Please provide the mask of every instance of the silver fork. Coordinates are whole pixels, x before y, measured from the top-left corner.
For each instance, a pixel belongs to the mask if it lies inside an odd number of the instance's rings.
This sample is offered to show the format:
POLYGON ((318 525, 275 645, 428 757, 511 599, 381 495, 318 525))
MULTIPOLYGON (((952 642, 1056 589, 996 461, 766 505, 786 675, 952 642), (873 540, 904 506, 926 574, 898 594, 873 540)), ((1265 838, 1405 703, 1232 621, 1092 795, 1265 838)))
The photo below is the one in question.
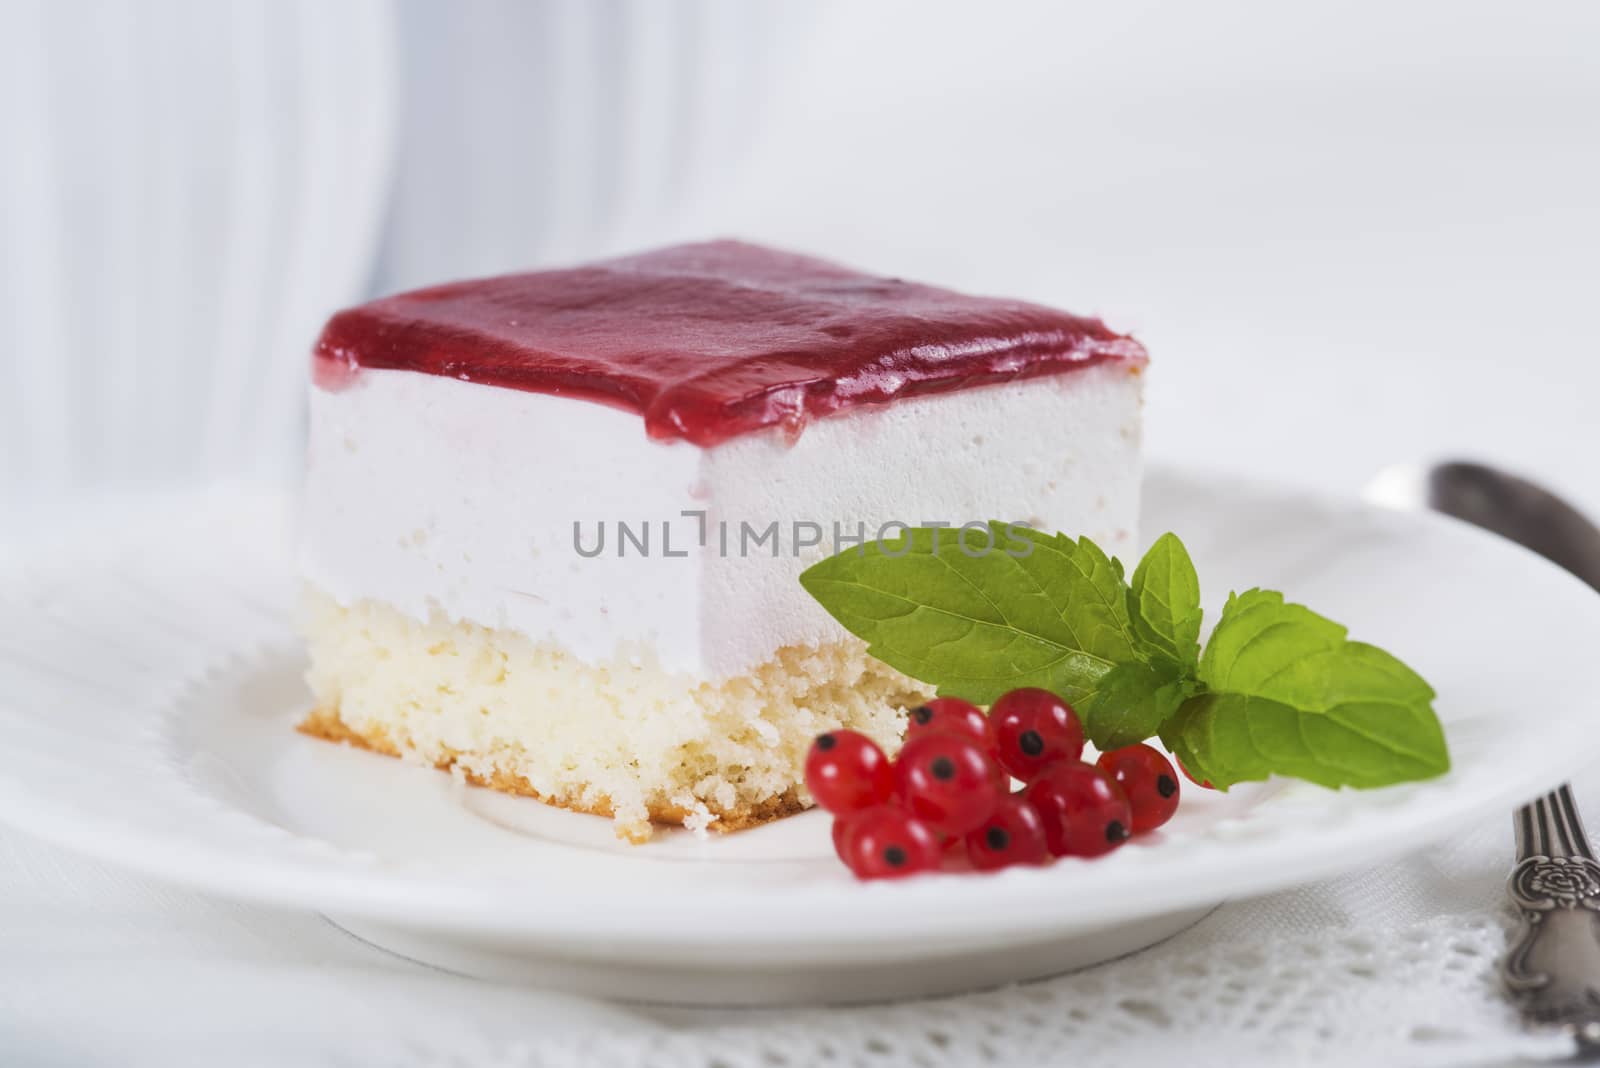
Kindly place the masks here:
MULTIPOLYGON (((1516 862, 1507 889, 1522 919, 1522 929, 1501 964, 1505 983, 1530 1023, 1563 1028, 1574 1036, 1582 1059, 1600 1058, 1600 882, 1600 866, 1583 828, 1569 784, 1515 812, 1516 862)), ((1394 468, 1382 473, 1369 487, 1367 496, 1384 505, 1434 509, 1501 535, 1539 553, 1600 590, 1600 528, 1555 495, 1527 481, 1486 466, 1446 462, 1429 468, 1394 468)))
POLYGON ((1586 1054, 1600 1054, 1600 938, 1596 938, 1596 913, 1600 911, 1600 869, 1583 829, 1569 785, 1519 810, 1515 817, 1518 860, 1509 881, 1509 892, 1524 921, 1521 933, 1501 964, 1507 988, 1522 1001, 1525 1015, 1535 1023, 1569 1028, 1586 1054))

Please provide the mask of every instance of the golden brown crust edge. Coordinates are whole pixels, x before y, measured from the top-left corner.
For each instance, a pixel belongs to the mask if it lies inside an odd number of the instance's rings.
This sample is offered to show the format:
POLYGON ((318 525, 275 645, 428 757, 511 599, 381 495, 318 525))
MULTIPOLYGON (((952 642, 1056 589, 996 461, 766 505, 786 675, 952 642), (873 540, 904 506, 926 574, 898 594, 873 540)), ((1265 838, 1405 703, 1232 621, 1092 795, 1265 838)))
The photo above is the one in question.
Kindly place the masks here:
MULTIPOLYGON (((401 750, 381 727, 359 732, 344 722, 336 710, 315 707, 295 729, 309 736, 399 758, 401 750)), ((801 802, 797 788, 791 787, 782 794, 755 804, 726 810, 709 800, 704 802, 715 818, 707 829, 723 833, 749 829, 805 810, 808 806, 801 802)), ((610 802, 603 797, 594 803, 578 797, 549 797, 532 788, 526 779, 497 768, 488 778, 461 766, 460 771, 469 783, 511 794, 532 798, 555 807, 609 818, 615 816, 610 802)), ((676 804, 651 802, 646 806, 651 824, 681 826, 691 813, 676 804)), ((649 829, 636 830, 618 827, 618 835, 640 845, 649 839, 649 829)), ((457 764, 456 755, 434 761, 437 769, 449 771, 457 764)))

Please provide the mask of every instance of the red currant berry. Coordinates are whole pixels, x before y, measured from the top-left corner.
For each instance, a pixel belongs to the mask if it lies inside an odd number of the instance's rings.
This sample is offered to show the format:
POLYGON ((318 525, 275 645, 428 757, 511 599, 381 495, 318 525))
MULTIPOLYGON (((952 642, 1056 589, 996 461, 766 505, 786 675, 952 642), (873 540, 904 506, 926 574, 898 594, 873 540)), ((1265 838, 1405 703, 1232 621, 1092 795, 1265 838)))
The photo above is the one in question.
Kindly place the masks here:
POLYGON ((967 855, 973 867, 980 870, 992 870, 1020 864, 1034 865, 1046 863, 1050 858, 1042 821, 1038 813, 1022 795, 1012 795, 1003 799, 993 815, 981 825, 966 836, 967 855))
POLYGON ((907 810, 940 835, 964 835, 988 818, 1006 792, 1006 782, 1001 771, 981 745, 970 738, 948 732, 922 735, 908 740, 895 762, 899 795, 907 810))
POLYGON ((894 784, 893 767, 883 752, 869 737, 853 731, 841 730, 819 735, 812 744, 805 763, 805 782, 817 804, 834 814, 846 814, 886 802, 893 796, 894 784))
POLYGON ((1177 766, 1184 776, 1189 779, 1192 783, 1205 789, 1215 789, 1210 780, 1202 781, 1198 779, 1185 767, 1181 761, 1174 757, 1177 766))
POLYGON ((942 853, 940 870, 954 872, 972 871, 972 866, 969 861, 965 836, 953 836, 943 839, 941 845, 942 853))
POLYGON ((844 861, 859 879, 895 878, 939 869, 943 846, 928 825, 893 805, 883 805, 860 812, 848 819, 843 844, 844 861))
POLYGON ((1048 770, 1025 790, 1024 795, 1041 817, 1049 850, 1056 856, 1071 855, 1089 857, 1106 853, 1120 845, 1129 837, 1132 818, 1131 808, 1120 787, 1100 768, 1083 762, 1062 763, 1048 770))
POLYGON ((1148 744, 1137 744, 1101 754, 1096 764, 1122 788, 1132 811, 1132 832, 1141 833, 1156 829, 1168 821, 1177 810, 1180 791, 1176 774, 1165 756, 1148 744))
POLYGON ((977 706, 958 698, 943 697, 932 700, 911 710, 907 730, 907 739, 939 731, 957 733, 971 738, 988 750, 992 745, 987 718, 977 706))
POLYGON ((849 863, 846 848, 851 819, 849 816, 839 816, 834 818, 832 825, 832 843, 835 854, 842 862, 849 863))
POLYGON ((1012 690, 999 698, 991 708, 989 718, 999 760, 1012 777, 1029 783, 1052 764, 1079 761, 1083 752, 1084 734, 1080 721, 1071 706, 1049 691, 1035 688, 1012 690))

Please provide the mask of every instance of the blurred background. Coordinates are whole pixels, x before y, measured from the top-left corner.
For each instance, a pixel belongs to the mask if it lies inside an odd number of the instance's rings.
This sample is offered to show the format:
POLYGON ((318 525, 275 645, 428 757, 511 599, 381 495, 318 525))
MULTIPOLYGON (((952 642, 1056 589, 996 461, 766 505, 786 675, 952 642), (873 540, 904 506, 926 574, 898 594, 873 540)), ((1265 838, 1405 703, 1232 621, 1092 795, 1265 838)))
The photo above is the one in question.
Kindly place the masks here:
POLYGON ((373 295, 453 278, 575 261, 681 239, 726 235, 769 241, 881 271, 1095 313, 1144 340, 1153 354, 1146 437, 1151 458, 1352 493, 1386 463, 1465 452, 1545 477, 1599 513, 1600 377, 1600 4, 1588 2, 1083 3, 742 0, 0 0, 0 535, 35 524, 81 493, 222 480, 292 485, 298 470, 308 346, 330 311, 373 295))

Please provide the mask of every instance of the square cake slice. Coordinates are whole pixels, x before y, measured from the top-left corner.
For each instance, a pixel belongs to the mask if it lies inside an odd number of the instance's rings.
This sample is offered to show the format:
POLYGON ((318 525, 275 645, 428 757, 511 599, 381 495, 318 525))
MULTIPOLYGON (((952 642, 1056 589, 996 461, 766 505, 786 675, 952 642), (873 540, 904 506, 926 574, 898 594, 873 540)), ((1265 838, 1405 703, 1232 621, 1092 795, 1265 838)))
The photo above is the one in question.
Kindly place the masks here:
POLYGON ((1138 509, 1142 347, 1096 321, 1017 301, 972 297, 747 244, 721 242, 677 247, 588 266, 456 283, 383 299, 335 315, 316 346, 300 554, 315 706, 303 730, 461 772, 471 781, 616 819, 619 834, 643 840, 653 822, 734 830, 805 808, 803 758, 814 735, 840 726, 865 732, 892 752, 926 687, 878 662, 801 589, 796 576, 819 558, 907 526, 1003 519, 1095 538, 1109 553, 1133 549, 1138 509))

